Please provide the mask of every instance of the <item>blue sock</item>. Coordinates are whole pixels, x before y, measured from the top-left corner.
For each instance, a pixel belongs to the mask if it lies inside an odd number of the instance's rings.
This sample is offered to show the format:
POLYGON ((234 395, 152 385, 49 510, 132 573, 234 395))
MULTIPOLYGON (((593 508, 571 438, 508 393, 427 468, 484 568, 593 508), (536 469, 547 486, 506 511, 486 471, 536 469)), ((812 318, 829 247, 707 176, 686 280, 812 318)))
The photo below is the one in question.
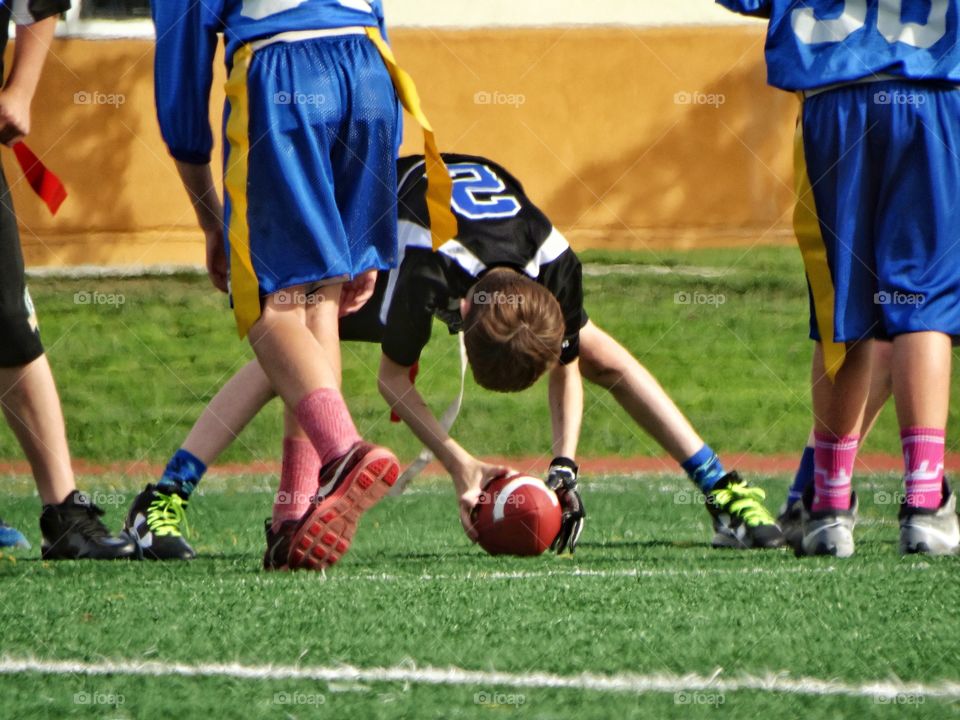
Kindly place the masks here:
POLYGON ((158 489, 166 493, 177 492, 187 497, 192 493, 204 474, 207 468, 205 464, 189 452, 181 448, 170 459, 161 479, 157 484, 158 489))
POLYGON ((787 496, 787 503, 792 503, 801 499, 803 494, 806 489, 814 480, 814 448, 810 447, 805 447, 802 455, 800 464, 787 496))
POLYGON ((681 464, 691 480, 704 492, 709 492, 726 473, 719 458, 713 450, 706 443, 697 453, 681 464))

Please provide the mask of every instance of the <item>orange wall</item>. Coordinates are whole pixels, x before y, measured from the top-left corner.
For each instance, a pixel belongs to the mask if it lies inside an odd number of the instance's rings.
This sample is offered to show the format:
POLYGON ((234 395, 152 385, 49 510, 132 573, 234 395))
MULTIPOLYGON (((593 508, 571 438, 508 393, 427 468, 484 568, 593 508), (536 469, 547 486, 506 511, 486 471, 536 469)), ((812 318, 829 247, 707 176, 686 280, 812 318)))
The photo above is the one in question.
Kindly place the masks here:
MULTIPOLYGON (((794 97, 765 87, 761 28, 743 26, 657 29, 607 29, 395 30, 392 38, 400 60, 417 80, 444 149, 486 154, 505 163, 524 181, 530 194, 578 246, 630 247, 788 240, 791 197, 790 141, 796 109, 794 97)), ((92 41, 57 40, 35 102, 31 145, 65 181, 71 194, 57 218, 51 218, 20 181, 14 189, 29 264, 134 264, 202 262, 202 251, 193 218, 159 135, 153 112, 151 43, 144 41, 92 41), (109 104, 110 95, 123 97, 123 103, 109 104), (92 97, 103 104, 78 102, 92 97)), ((405 151, 418 148, 416 127, 408 119, 405 151)), ((12 184, 19 179, 8 152, 5 167, 12 184)), ((219 116, 221 71, 212 105, 219 116)))

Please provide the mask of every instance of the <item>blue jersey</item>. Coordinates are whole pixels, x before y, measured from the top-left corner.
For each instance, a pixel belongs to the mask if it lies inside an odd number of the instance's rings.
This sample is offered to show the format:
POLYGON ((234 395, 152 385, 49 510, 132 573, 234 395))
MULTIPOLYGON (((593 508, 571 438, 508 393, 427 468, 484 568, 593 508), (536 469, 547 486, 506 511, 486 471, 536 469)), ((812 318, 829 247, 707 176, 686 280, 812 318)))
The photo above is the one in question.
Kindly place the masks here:
POLYGON ((377 26, 384 32, 382 0, 154 0, 151 4, 156 31, 155 90, 158 117, 162 136, 174 158, 189 163, 204 164, 209 162, 213 141, 209 115, 209 101, 213 72, 213 60, 220 32, 225 37, 226 66, 231 68, 233 53, 244 43, 285 32, 358 26, 367 27, 377 26))
POLYGON ((942 81, 960 85, 960 25, 958 3, 953 0, 717 0, 721 5, 740 13, 770 18, 766 54, 769 84, 787 90, 805 90, 885 75, 917 81, 942 81))

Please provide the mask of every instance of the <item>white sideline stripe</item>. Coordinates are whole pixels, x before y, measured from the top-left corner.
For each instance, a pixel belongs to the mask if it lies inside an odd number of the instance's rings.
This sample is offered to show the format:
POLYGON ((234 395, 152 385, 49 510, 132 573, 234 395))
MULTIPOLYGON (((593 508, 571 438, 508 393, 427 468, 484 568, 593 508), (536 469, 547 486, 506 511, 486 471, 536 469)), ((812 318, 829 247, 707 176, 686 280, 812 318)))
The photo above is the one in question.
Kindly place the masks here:
MULTIPOLYGON (((829 574, 838 571, 836 566, 810 567, 798 562, 780 566, 747 568, 678 570, 665 568, 657 569, 603 570, 567 570, 472 572, 461 574, 439 574, 403 575, 393 574, 337 575, 325 576, 325 582, 398 582, 402 581, 425 582, 494 581, 525 580, 556 577, 567 578, 645 578, 678 577, 700 578, 731 575, 829 574)), ((924 571, 931 566, 911 565, 909 571, 924 571)), ((861 569, 855 566, 844 568, 845 574, 861 569)), ((868 571, 873 568, 861 568, 868 571)))
POLYGON ((0 662, 0 674, 15 675, 27 673, 54 675, 178 677, 228 678, 246 680, 308 680, 326 682, 406 683, 447 686, 508 687, 523 689, 566 689, 610 693, 664 693, 688 691, 719 692, 752 691, 820 696, 842 696, 884 698, 903 696, 960 699, 960 683, 948 681, 937 684, 907 683, 892 681, 873 681, 854 683, 808 677, 791 678, 785 672, 722 678, 719 669, 710 677, 695 674, 679 675, 669 673, 598 675, 590 673, 575 675, 559 675, 547 673, 515 673, 491 671, 475 671, 454 667, 445 668, 406 666, 363 668, 344 666, 307 668, 290 666, 226 664, 196 664, 120 661, 85 662, 79 661, 53 661, 4 657, 0 662))

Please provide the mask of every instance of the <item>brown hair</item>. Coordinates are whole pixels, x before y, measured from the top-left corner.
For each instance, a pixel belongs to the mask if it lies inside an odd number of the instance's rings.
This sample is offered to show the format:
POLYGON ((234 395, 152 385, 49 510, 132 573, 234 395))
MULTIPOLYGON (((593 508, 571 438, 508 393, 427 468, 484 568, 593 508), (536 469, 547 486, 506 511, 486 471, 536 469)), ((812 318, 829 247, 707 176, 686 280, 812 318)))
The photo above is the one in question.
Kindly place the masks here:
POLYGON ((501 392, 513 392, 525 389, 534 384, 544 372, 559 362, 565 330, 565 322, 558 301, 547 289, 528 278, 510 269, 501 268, 490 271, 471 288, 467 296, 470 306, 464 319, 465 342, 467 354, 476 382, 486 389, 501 392))

